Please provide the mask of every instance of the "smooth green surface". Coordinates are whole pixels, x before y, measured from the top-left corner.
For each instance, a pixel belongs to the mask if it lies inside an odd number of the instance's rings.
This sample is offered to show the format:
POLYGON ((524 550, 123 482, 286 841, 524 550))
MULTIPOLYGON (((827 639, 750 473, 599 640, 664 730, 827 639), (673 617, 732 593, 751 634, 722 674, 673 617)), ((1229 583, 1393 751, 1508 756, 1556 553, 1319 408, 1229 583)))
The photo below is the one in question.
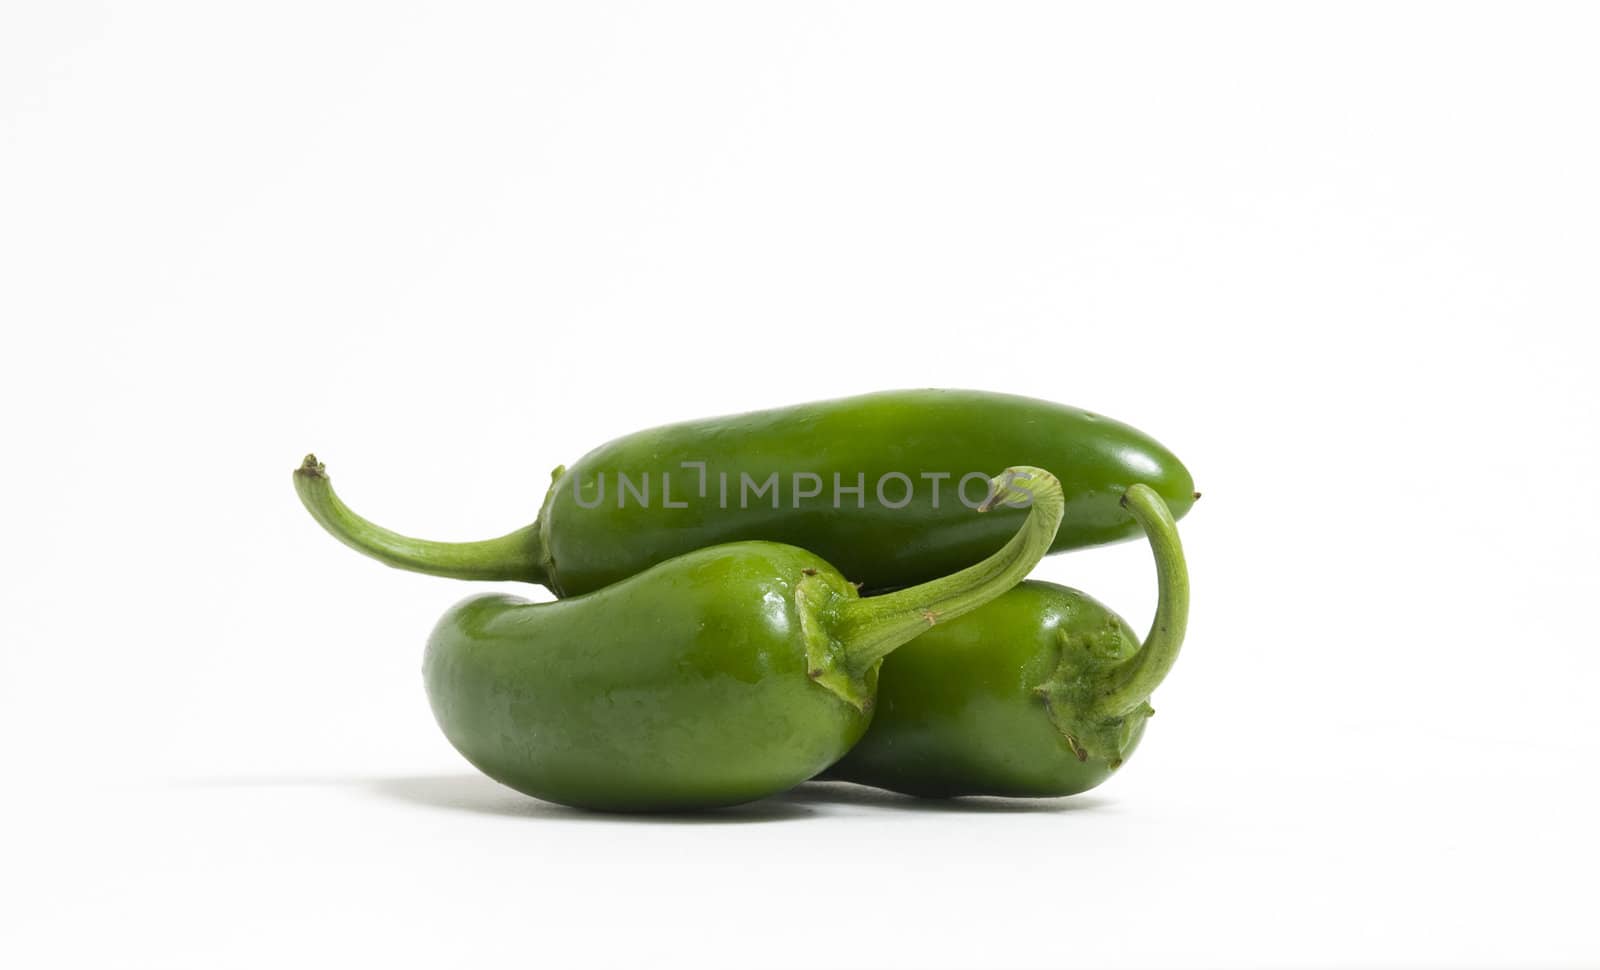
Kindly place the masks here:
MULTIPOLYGON (((1139 430, 1081 409, 1012 395, 960 390, 893 391, 677 424, 638 432, 600 446, 555 474, 535 524, 495 539, 472 543, 442 543, 410 538, 363 521, 340 502, 313 457, 295 478, 303 502, 325 528, 355 549, 396 567, 457 578, 541 582, 563 597, 593 591, 696 548, 749 539, 782 542, 810 549, 870 592, 905 587, 968 565, 997 550, 1016 529, 1022 513, 1005 509, 980 518, 956 494, 963 475, 1023 464, 1049 469, 1062 482, 1066 510, 1052 552, 1110 542, 1140 534, 1132 517, 1117 504, 1129 483, 1146 483, 1181 517, 1194 502, 1193 479, 1175 455, 1139 430), (797 500, 795 475, 816 475, 822 494, 797 500), (619 509, 619 475, 626 475, 637 492, 648 478, 648 505, 630 491, 619 509), (842 492, 835 508, 834 475, 845 488, 864 482, 863 498, 842 492), (777 475, 777 502, 753 491, 777 475), (890 473, 904 474, 912 486, 910 501, 901 508, 905 485, 890 473), (948 475, 938 481, 939 505, 934 507, 935 482, 923 475, 948 475), (704 496, 701 487, 698 462, 706 464, 704 496), (728 475, 727 501, 722 500, 722 474, 728 475)), ((975 479, 967 494, 976 503, 983 488, 975 479)))
POLYGON ((1174 523, 1152 490, 1130 488, 1130 506, 1148 531, 1161 593, 1150 633, 1142 645, 1126 621, 1082 591, 1030 580, 956 621, 928 631, 890 656, 880 670, 877 714, 863 739, 825 776, 922 796, 990 795, 1040 797, 1077 794, 1099 785, 1130 756, 1142 737, 1151 709, 1146 700, 1171 668, 1186 631, 1189 581, 1174 523))
MULTIPOLYGON (((1027 797, 1076 794, 1098 785, 1113 771, 1105 759, 1081 760, 1051 719, 1036 689, 1053 673, 1063 648, 1058 638, 1061 630, 1104 635, 1114 622, 1122 632, 1104 638, 1129 657, 1139 646, 1120 619, 1081 591, 1029 580, 960 620, 923 634, 888 658, 880 671, 877 711, 870 731, 826 776, 912 794, 933 797, 980 794, 1027 797)), ((1131 741, 1142 732, 1142 720, 1131 741)))
POLYGON ((808 568, 842 597, 853 593, 841 576, 802 550, 777 544, 749 543, 697 551, 592 595, 541 605, 497 595, 470 598, 448 611, 430 637, 423 671, 435 716, 452 744, 486 775, 527 794, 580 807, 636 811, 712 807, 743 802, 789 788, 835 761, 861 736, 870 716, 808 678, 808 659, 796 590, 808 568))
POLYGON ((1012 500, 1025 480, 1034 506, 1006 546, 982 562, 928 583, 866 600, 832 567, 805 549, 767 542, 733 543, 690 552, 591 594, 540 605, 498 594, 471 598, 450 609, 428 639, 424 679, 435 715, 450 742, 484 773, 522 792, 568 805, 618 811, 656 811, 707 808, 743 802, 790 788, 836 761, 858 740, 869 721, 881 659, 912 638, 979 608, 1021 581, 1048 549, 1061 519, 1060 486, 1046 472, 1012 468, 995 481, 994 503, 1012 500))

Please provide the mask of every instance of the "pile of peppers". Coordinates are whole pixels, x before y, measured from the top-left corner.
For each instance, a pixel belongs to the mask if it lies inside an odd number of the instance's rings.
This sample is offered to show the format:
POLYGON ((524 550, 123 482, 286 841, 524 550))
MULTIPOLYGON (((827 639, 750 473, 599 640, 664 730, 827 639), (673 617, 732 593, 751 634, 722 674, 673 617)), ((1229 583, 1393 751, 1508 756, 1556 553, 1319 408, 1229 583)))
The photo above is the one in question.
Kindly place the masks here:
POLYGON ((760 799, 814 778, 839 779, 919 796, 1061 797, 1094 788, 1122 766, 1143 736, 1153 692, 1172 667, 1184 638, 1190 592, 1176 522, 1198 498, 1190 474, 1171 452, 1137 429, 1092 413, 1035 399, 977 391, 923 390, 888 392, 658 427, 622 437, 557 470, 535 522, 499 538, 458 544, 409 538, 351 512, 333 490, 325 466, 310 454, 293 474, 297 494, 319 525, 347 545, 393 567, 463 580, 522 581, 546 586, 558 599, 540 604, 496 593, 469 597, 447 611, 428 638, 423 670, 431 710, 451 745, 486 775, 529 796, 592 810, 650 812, 707 809, 760 799), (1159 595, 1155 618, 1142 642, 1123 618, 1081 591, 1025 578, 1045 554, 1143 536, 1154 555, 1159 595))

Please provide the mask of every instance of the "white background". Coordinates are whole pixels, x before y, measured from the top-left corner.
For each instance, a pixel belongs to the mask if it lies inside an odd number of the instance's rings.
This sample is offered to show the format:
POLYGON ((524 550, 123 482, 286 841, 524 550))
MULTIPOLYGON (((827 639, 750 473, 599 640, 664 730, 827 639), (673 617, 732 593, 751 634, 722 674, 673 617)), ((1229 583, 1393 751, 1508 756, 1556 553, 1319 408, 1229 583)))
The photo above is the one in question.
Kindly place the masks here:
MULTIPOLYGON (((0 722, 5 774, 0 961, 10 966, 1098 966, 1595 965, 1597 690, 1597 313, 1600 25, 1593 7, 1531 4, 1216 5, 100 3, 15 0, 0 7, 0 392, 4 429, 0 722), (710 817, 636 820, 586 815, 528 800, 473 774, 433 726, 417 676, 423 638, 439 611, 476 587, 383 569, 325 537, 295 502, 288 472, 315 448, 354 507, 414 535, 476 539, 531 521, 551 468, 612 437, 658 422, 914 385, 1004 389, 1088 407, 1148 430, 1185 457, 1206 497, 1183 524, 1195 580, 1193 631, 1138 757, 1097 792, 1062 801, 935 804, 822 785, 710 817)), ((1048 560, 1037 575, 1086 588, 1142 626, 1155 600, 1147 551, 1132 543, 1048 560)))

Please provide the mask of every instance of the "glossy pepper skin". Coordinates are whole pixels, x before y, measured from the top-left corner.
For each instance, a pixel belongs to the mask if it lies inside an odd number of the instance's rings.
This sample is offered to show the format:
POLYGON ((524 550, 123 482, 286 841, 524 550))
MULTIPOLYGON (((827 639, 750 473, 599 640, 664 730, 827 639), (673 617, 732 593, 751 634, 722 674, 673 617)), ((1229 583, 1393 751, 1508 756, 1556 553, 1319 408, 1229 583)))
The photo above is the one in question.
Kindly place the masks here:
POLYGON ((407 537, 362 520, 329 491, 300 493, 308 509, 327 530, 359 551, 399 568, 466 579, 527 581, 546 585, 560 597, 594 591, 696 548, 743 540, 778 541, 810 549, 870 593, 909 586, 953 571, 995 552, 1017 528, 1021 511, 972 516, 990 470, 1025 463, 1051 471, 1064 485, 1065 515, 1051 552, 1135 537, 1138 527, 1118 502, 1128 482, 1146 483, 1160 494, 1178 517, 1194 502, 1193 479, 1175 455, 1141 431, 1080 409, 1018 396, 963 390, 912 390, 887 392, 670 425, 631 434, 601 446, 556 473, 534 524, 493 540, 446 544, 407 537), (970 474, 965 497, 960 499, 961 479, 970 474))
MULTIPOLYGON (((486 775, 526 794, 579 807, 619 811, 656 811, 713 807, 756 799, 790 787, 839 759, 866 729, 870 714, 810 680, 806 626, 798 593, 809 568, 821 589, 848 598, 849 584, 824 562, 792 546, 755 542, 719 546, 689 554, 588 596, 539 605, 504 595, 473 596, 447 611, 429 638, 423 669, 427 691, 436 719, 453 746, 486 775)), ((862 673, 862 691, 870 697, 876 682, 876 669, 862 673)))
POLYGON ((828 563, 798 547, 762 542, 724 544, 677 557, 594 593, 540 605, 501 595, 474 596, 448 611, 428 641, 423 676, 433 711, 448 740, 472 763, 499 782, 539 798, 585 808, 616 811, 663 811, 710 808, 762 798, 800 783, 843 756, 867 728, 881 659, 922 632, 977 608, 1018 583, 1047 550, 1061 519, 1059 483, 1038 469, 1017 468, 995 480, 990 507, 1031 497, 1033 506, 1012 541, 982 563, 915 587, 867 600, 828 563))
POLYGON ((886 660, 880 672, 878 711, 863 739, 824 776, 926 797, 973 795, 1044 797, 1077 794, 1101 784, 1134 752, 1152 712, 1147 698, 1173 665, 1187 626, 1188 579, 1175 524, 1158 495, 1137 485, 1128 492, 1129 506, 1147 531, 1156 560, 1160 599, 1150 634, 1142 645, 1122 618, 1081 591, 1048 583, 1028 581, 956 621, 929 631, 886 660))

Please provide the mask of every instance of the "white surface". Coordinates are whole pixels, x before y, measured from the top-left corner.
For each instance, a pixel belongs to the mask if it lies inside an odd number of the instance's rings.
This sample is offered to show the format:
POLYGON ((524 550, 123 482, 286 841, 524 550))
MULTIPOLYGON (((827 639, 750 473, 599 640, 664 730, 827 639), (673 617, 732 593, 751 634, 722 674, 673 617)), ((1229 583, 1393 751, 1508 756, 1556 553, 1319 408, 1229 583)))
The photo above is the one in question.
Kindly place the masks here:
MULTIPOLYGON (((1597 703, 1597 257, 1596 13, 1581 5, 1178 6, 231 4, 53 2, 0 9, 0 401, 7 413, 0 712, 7 780, 0 963, 10 966, 621 966, 1594 966, 1597 703), (288 470, 315 448, 353 505, 392 527, 442 538, 492 535, 532 518, 550 468, 615 435, 661 421, 898 386, 979 386, 1077 403, 1144 427, 1185 456, 1207 496, 1183 525, 1195 577, 1193 631, 1139 756, 1098 792, 1052 804, 928 805, 823 786, 705 820, 620 820, 579 815, 521 798, 472 775, 432 726, 417 677, 421 640, 438 612, 473 587, 383 569, 328 540, 297 507, 288 470)), ((1155 598, 1146 551, 1130 544, 1048 561, 1039 575, 1081 586, 1141 622, 1155 598)))

